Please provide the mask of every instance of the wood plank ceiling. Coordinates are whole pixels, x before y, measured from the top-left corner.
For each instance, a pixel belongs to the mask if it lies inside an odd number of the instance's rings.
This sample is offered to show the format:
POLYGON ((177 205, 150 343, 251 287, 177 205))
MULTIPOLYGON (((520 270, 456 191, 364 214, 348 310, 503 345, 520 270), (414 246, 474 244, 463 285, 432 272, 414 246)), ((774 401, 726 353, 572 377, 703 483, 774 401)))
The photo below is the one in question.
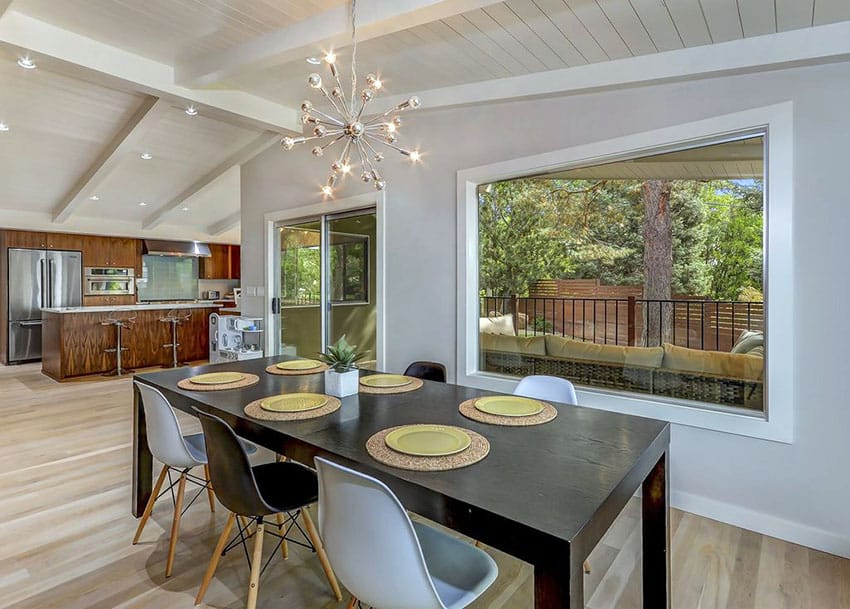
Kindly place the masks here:
MULTIPOLYGON (((383 73, 389 93, 404 93, 601 62, 686 48, 850 20, 850 2, 843 0, 507 0, 489 6, 366 41, 358 45, 358 64, 383 73)), ((301 61, 283 65, 247 72, 229 81, 230 85, 291 105, 299 103, 310 68, 301 61)), ((338 57, 349 62, 346 50, 338 50, 338 57)))

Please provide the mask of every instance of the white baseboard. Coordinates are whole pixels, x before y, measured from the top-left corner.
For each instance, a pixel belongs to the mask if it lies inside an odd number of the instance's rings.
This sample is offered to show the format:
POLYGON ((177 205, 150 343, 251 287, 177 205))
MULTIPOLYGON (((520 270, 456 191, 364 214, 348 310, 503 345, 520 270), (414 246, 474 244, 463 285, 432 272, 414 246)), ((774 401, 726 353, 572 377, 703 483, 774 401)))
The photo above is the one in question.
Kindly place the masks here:
POLYGON ((798 522, 787 520, 738 506, 687 493, 672 491, 670 501, 672 507, 773 537, 847 558, 850 558, 850 538, 840 536, 833 532, 817 528, 798 522))

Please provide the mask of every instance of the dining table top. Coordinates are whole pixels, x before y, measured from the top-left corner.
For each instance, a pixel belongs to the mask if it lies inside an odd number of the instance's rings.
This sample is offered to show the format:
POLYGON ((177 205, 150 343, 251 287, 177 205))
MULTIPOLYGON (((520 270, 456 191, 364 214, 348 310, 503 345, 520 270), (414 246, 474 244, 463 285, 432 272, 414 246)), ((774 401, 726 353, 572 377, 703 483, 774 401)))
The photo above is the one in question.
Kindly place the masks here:
MULTIPOLYGON (((180 368, 136 375, 134 379, 162 390, 176 408, 190 413, 193 406, 223 417, 237 432, 272 450, 285 454, 298 446, 295 457, 322 453, 379 478, 422 487, 446 502, 458 502, 479 513, 523 524, 530 532, 572 544, 605 506, 616 501, 617 513, 668 448, 670 431, 668 422, 553 402, 559 415, 545 424, 529 426, 501 426, 473 421, 460 414, 458 407, 465 400, 498 393, 454 384, 426 381, 419 390, 395 394, 358 394, 341 398, 341 408, 320 418, 283 422, 252 419, 243 410, 252 401, 286 392, 324 392, 324 374, 285 376, 266 373, 265 367, 290 358, 278 356, 230 363, 180 368), (367 453, 366 442, 375 433, 391 427, 419 423, 453 425, 474 431, 488 439, 491 451, 483 460, 463 468, 437 472, 410 471, 381 464, 367 453), (221 391, 190 391, 177 388, 178 381, 209 371, 237 371, 259 375, 259 382, 251 386, 221 391)), ((373 373, 362 369, 361 375, 373 373)))

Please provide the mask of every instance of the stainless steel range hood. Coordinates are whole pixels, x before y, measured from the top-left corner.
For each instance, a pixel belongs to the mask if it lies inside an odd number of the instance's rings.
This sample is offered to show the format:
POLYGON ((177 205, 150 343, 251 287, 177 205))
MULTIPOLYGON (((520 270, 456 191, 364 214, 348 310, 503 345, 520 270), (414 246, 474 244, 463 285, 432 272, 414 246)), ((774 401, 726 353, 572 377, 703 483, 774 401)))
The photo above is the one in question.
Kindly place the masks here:
POLYGON ((202 258, 211 257, 210 247, 204 243, 160 240, 152 239, 144 239, 144 253, 150 255, 185 257, 197 257, 202 258))

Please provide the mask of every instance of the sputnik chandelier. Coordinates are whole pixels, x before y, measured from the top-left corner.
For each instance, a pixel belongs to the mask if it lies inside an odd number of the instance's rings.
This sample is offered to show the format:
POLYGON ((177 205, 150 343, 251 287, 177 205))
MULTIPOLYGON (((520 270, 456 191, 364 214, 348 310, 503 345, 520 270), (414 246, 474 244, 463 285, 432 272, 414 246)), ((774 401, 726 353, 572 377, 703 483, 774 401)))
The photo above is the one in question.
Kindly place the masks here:
POLYGON ((319 110, 307 99, 301 104, 302 122, 313 127, 312 136, 284 137, 281 141, 282 148, 289 150, 308 141, 317 141, 312 150, 313 157, 323 157, 326 151, 341 141, 343 146, 338 157, 331 165, 331 174, 321 190, 326 198, 333 196, 335 184, 354 172, 353 162, 359 161, 360 177, 363 182, 373 184, 376 190, 383 190, 387 183, 375 166, 384 160, 384 154, 379 150, 382 145, 398 152, 414 163, 420 161, 420 151, 402 148, 396 144, 398 131, 402 124, 399 114, 408 109, 417 109, 420 105, 420 100, 414 96, 379 114, 366 114, 365 109, 382 87, 381 79, 373 73, 367 74, 365 81, 366 86, 357 97, 356 50, 356 0, 352 0, 351 7, 352 45, 351 76, 351 94, 346 97, 333 51, 328 52, 324 58, 334 82, 330 91, 324 86, 321 75, 313 73, 308 76, 309 86, 319 91, 332 107, 331 115, 319 110))

